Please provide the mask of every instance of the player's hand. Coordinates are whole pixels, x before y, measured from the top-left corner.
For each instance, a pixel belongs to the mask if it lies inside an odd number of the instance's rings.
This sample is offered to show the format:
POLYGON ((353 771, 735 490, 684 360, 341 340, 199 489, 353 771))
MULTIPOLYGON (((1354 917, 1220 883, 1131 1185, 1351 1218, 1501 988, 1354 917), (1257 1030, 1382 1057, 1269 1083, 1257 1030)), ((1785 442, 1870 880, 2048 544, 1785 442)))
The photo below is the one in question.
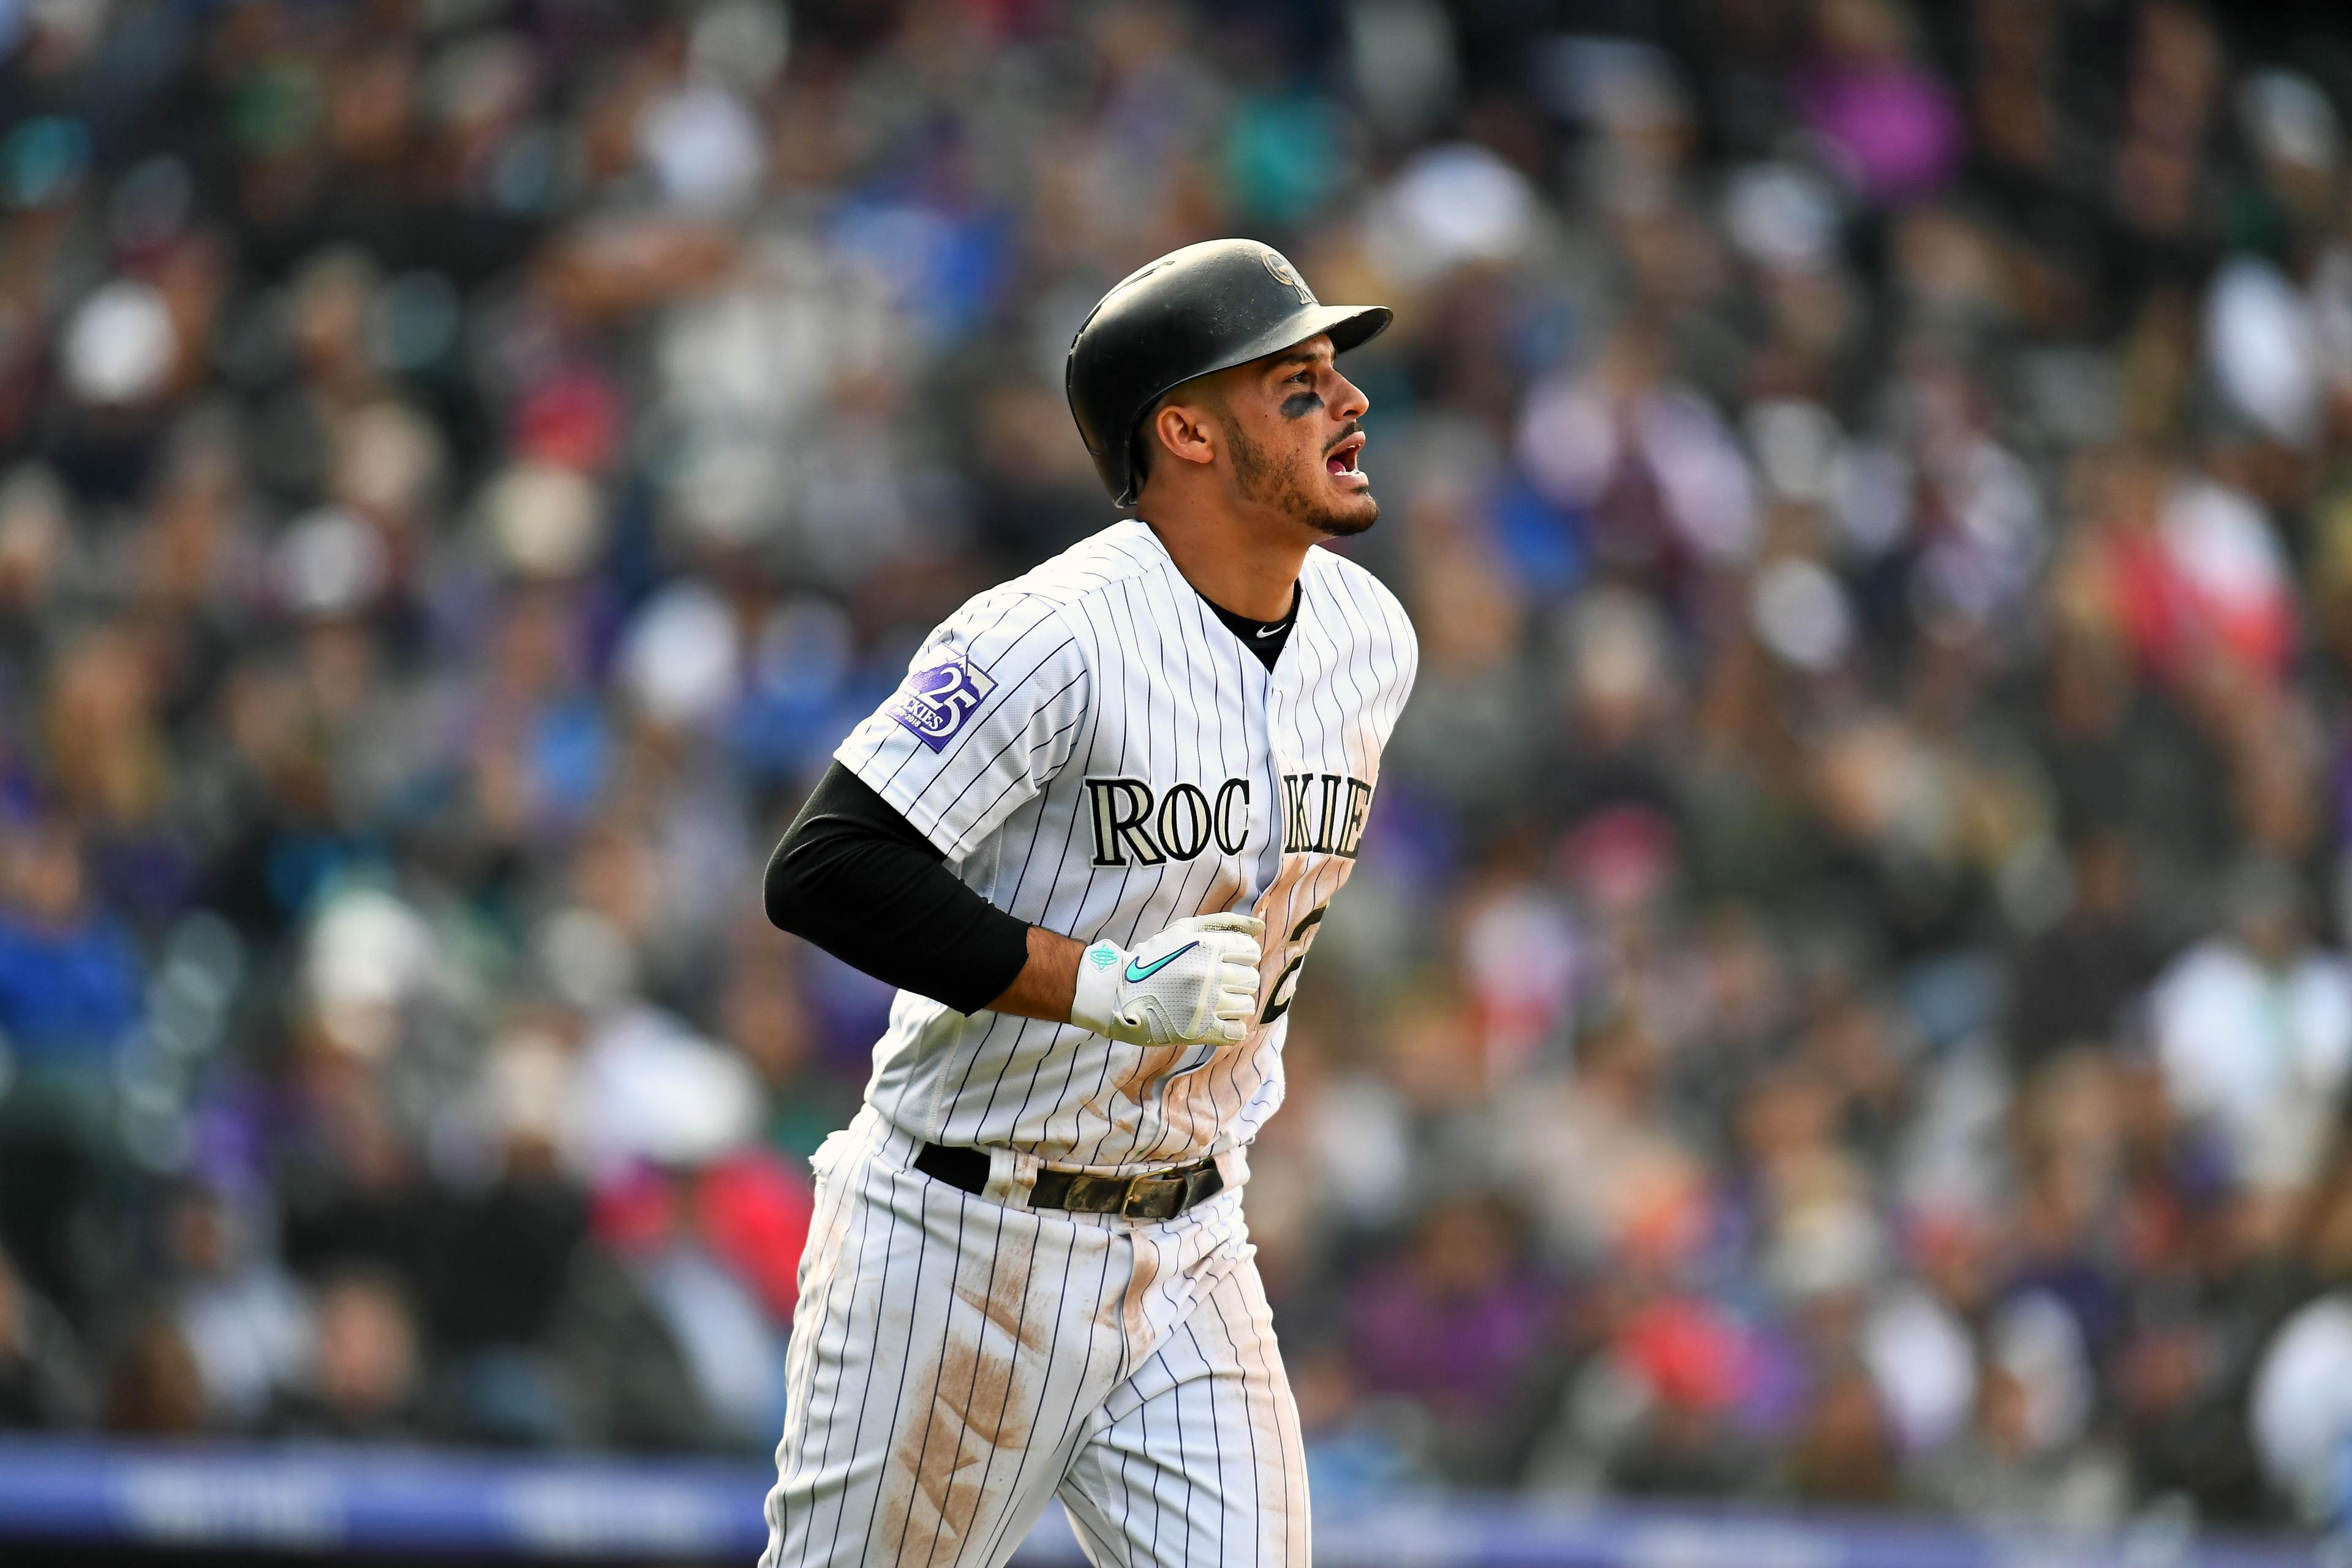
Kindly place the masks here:
POLYGON ((1245 1037, 1257 1005, 1264 921, 1251 916, 1228 912, 1182 919, 1130 952, 1105 940, 1087 947, 1080 955, 1070 1023, 1133 1045, 1240 1044, 1245 1037))

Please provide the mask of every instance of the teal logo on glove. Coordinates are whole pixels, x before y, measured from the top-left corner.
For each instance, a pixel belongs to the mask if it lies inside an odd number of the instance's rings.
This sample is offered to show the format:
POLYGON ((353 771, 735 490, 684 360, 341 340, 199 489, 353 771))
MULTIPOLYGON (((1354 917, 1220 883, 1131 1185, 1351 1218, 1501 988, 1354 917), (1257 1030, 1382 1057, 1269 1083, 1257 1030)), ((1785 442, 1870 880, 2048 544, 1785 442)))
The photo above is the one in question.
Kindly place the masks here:
POLYGON ((1141 983, 1199 943, 1192 942, 1163 956, 1146 966, 1131 959, 1124 977, 1129 984, 1141 983))
POLYGON ((1112 943, 1102 942, 1087 950, 1085 956, 1098 971, 1108 967, 1117 962, 1118 951, 1112 943))

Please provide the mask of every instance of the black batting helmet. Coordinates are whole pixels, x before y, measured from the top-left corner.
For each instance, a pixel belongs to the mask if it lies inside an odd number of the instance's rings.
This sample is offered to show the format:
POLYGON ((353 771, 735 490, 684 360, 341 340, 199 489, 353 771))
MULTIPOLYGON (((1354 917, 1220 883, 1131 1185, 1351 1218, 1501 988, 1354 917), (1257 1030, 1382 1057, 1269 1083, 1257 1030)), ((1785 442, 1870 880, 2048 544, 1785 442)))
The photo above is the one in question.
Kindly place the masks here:
POLYGON ((1073 415, 1102 480, 1118 506, 1132 505, 1139 485, 1133 444, 1139 421, 1165 394, 1186 381, 1261 357, 1326 332, 1337 352, 1353 348, 1386 328, 1393 315, 1386 306, 1323 306, 1280 252, 1255 241, 1231 237, 1188 246, 1150 263, 1117 285, 1097 303, 1076 335, 1066 363, 1066 390, 1073 415))

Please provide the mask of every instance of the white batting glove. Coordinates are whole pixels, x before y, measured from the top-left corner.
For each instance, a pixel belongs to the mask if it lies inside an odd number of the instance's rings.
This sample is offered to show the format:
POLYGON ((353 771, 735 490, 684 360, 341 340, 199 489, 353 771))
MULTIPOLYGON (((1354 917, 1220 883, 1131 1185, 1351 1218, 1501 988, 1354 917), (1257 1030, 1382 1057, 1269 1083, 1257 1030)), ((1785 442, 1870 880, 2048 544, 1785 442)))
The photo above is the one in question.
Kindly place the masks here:
POLYGON ((1248 915, 1227 912, 1180 920, 1131 952, 1108 941, 1097 942, 1082 952, 1069 1022, 1081 1027, 1132 1045, 1241 1044, 1256 1009, 1264 921, 1248 915))

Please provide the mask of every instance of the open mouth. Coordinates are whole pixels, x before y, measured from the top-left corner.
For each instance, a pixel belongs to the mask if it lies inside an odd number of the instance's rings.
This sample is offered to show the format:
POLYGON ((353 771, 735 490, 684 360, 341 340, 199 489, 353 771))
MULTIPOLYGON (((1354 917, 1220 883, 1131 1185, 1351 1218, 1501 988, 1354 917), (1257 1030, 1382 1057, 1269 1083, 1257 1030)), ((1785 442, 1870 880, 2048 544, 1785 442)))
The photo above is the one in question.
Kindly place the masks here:
POLYGON ((1326 470, 1335 476, 1348 476, 1363 477, 1357 462, 1365 442, 1365 437, 1359 433, 1344 437, 1326 458, 1326 470))

